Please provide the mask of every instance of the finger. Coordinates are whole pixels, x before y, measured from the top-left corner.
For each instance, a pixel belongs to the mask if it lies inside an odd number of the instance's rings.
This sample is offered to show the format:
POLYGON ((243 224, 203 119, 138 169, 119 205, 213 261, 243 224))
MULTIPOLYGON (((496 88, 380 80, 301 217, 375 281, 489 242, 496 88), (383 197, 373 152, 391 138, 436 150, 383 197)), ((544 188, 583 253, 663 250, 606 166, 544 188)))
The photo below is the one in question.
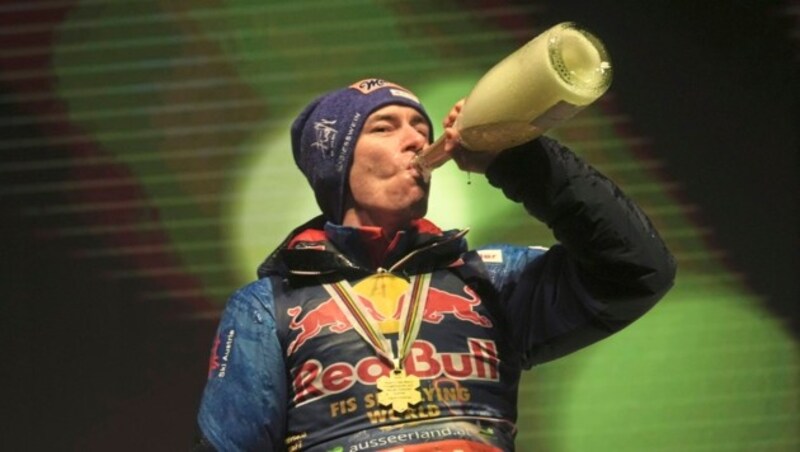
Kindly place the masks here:
POLYGON ((464 99, 461 99, 452 107, 443 121, 444 128, 452 127, 454 125, 457 118, 460 113, 462 108, 465 101, 464 99))
POLYGON ((455 122, 455 118, 457 117, 457 113, 456 113, 451 108, 451 110, 444 119, 443 121, 443 125, 445 129, 453 126, 455 122))
POLYGON ((445 129, 445 152, 452 153, 454 149, 458 146, 458 136, 455 130, 452 127, 445 129))

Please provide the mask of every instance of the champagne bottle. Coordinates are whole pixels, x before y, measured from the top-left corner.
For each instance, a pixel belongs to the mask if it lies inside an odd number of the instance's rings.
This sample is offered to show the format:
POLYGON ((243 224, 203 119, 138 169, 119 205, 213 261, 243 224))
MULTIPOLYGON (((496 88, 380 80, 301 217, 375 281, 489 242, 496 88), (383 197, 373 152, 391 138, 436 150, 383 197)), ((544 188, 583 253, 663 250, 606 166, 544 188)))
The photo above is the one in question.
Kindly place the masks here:
MULTIPOLYGON (((491 68, 478 82, 467 97, 455 125, 460 134, 462 145, 465 149, 478 152, 498 152, 531 140, 572 117, 606 92, 611 83, 612 75, 610 60, 602 42, 588 31, 571 22, 565 22, 554 26, 539 35, 491 68)), ((419 169, 426 174, 445 163, 449 158, 444 152, 444 140, 441 138, 420 153, 415 162, 419 169)))

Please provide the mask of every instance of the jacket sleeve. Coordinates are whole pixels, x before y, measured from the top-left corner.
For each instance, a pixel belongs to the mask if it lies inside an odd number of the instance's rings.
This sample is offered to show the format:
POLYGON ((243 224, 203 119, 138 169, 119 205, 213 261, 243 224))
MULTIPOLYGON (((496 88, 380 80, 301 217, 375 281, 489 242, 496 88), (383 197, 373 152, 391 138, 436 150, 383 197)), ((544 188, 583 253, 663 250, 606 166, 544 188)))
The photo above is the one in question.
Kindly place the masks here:
POLYGON ((198 416, 198 422, 203 440, 217 450, 233 451, 248 450, 278 451, 283 449, 287 392, 286 374, 282 349, 275 327, 274 304, 270 282, 265 278, 242 288, 230 298, 220 321, 216 336, 211 352, 209 376, 203 395, 198 416))
POLYGON ((545 136, 501 153, 489 167, 486 176, 491 184, 501 189, 509 199, 522 203, 529 213, 552 229, 559 243, 546 252, 532 249, 508 249, 509 259, 499 268, 488 265, 496 287, 501 291, 514 342, 523 354, 523 362, 526 367, 560 357, 619 331, 649 310, 672 286, 676 270, 674 259, 647 217, 615 184, 562 145, 545 136))

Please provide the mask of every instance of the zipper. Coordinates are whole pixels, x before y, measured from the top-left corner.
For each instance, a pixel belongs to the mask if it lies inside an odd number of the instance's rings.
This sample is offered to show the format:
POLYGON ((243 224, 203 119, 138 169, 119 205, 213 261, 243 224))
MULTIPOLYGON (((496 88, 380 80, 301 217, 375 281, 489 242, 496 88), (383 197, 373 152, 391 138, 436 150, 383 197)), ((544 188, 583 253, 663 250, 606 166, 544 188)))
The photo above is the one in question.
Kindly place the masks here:
MULTIPOLYGON (((382 267, 376 268, 376 273, 394 273, 404 264, 419 253, 430 250, 436 247, 461 239, 469 232, 469 227, 461 230, 448 239, 436 242, 414 250, 403 257, 388 269, 382 267)), ((310 270, 309 271, 301 270, 288 270, 291 274, 299 276, 317 276, 328 275, 338 271, 337 269, 324 271, 310 270)), ((339 255, 347 266, 353 269, 363 270, 367 272, 372 273, 367 269, 354 265, 345 255, 340 253, 339 255)))
POLYGON ((469 232, 469 228, 465 228, 446 240, 435 242, 431 244, 415 250, 411 252, 399 260, 393 265, 388 269, 388 272, 393 273, 400 267, 409 260, 416 255, 424 251, 427 251, 436 247, 462 238, 469 232))
MULTIPOLYGON (((290 274, 300 276, 319 276, 332 274, 337 272, 337 269, 328 270, 324 271, 316 270, 294 270, 290 269, 289 272, 290 274)), ((361 267, 357 266, 350 261, 347 257, 340 253, 339 252, 339 256, 349 268, 354 269, 363 270, 368 272, 368 270, 361 267)))

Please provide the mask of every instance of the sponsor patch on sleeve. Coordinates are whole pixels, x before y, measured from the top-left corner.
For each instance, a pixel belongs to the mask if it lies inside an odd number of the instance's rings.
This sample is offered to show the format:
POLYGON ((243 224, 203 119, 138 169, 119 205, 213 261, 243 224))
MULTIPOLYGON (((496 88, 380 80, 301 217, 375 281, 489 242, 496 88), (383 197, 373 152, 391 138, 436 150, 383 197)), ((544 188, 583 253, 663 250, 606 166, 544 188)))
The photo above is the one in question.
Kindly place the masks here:
POLYGON ((478 254, 484 263, 503 263, 503 257, 502 250, 498 249, 486 249, 484 250, 478 250, 478 254))
POLYGON ((209 367, 208 378, 216 377, 217 378, 224 378, 226 374, 236 332, 234 329, 230 329, 227 333, 220 333, 215 339, 213 344, 209 361, 209 367), (224 347, 221 347, 223 338, 225 341, 224 347))

